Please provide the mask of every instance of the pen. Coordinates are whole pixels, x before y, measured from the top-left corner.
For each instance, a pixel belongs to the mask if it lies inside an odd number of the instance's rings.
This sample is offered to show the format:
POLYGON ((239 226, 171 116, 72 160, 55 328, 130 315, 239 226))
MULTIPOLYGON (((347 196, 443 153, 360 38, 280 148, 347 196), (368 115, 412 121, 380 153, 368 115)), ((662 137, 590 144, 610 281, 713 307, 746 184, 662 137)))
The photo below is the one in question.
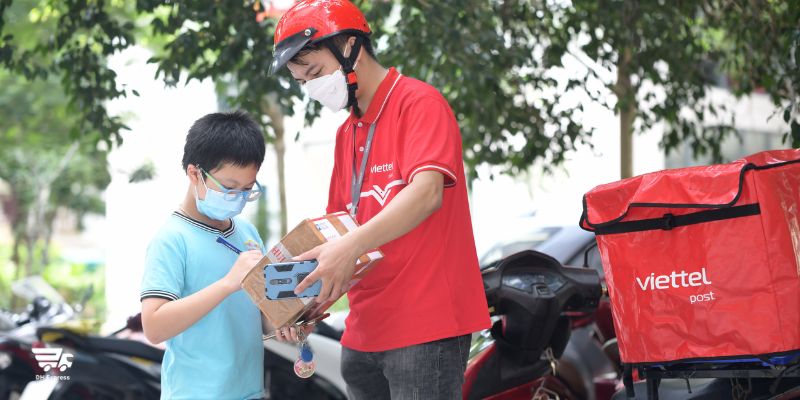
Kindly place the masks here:
POLYGON ((217 242, 223 245, 232 251, 237 254, 239 254, 242 252, 238 248, 229 242, 224 239, 223 237, 219 236, 218 235, 216 242, 217 242))

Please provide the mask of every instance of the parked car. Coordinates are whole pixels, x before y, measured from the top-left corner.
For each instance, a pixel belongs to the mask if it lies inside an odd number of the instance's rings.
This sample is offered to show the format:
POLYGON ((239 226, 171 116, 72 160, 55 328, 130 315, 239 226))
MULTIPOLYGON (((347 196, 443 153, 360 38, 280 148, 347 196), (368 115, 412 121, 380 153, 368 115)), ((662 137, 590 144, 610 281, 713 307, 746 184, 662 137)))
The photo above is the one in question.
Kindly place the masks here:
MULTIPOLYGON (((494 244, 485 252, 479 256, 479 263, 483 266, 524 250, 535 250, 549 255, 565 265, 572 266, 583 266, 586 251, 595 241, 593 233, 585 231, 576 225, 552 226, 534 226, 521 234, 502 239, 494 244)), ((588 258, 588 266, 598 270, 603 276, 601 259, 598 252, 594 248, 589 251, 588 258)))

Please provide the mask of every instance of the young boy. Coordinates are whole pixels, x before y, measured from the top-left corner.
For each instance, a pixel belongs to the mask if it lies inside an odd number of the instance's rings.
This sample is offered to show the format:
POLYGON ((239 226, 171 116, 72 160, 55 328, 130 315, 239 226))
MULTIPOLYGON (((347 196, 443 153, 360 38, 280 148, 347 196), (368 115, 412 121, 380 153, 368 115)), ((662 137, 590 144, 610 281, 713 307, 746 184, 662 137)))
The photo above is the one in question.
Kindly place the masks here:
POLYGON ((260 313, 240 287, 241 280, 262 257, 263 244, 255 228, 245 220, 237 216, 248 202, 257 199, 264 190, 255 178, 265 156, 265 143, 259 127, 248 115, 242 112, 208 114, 195 122, 187 135, 182 164, 189 181, 189 186, 181 203, 152 240, 147 250, 141 293, 143 326, 146 337, 153 343, 167 342, 161 377, 162 399, 246 399, 261 398, 263 394, 263 362, 264 354, 260 313), (242 250, 241 254, 218 242, 219 238, 242 250))

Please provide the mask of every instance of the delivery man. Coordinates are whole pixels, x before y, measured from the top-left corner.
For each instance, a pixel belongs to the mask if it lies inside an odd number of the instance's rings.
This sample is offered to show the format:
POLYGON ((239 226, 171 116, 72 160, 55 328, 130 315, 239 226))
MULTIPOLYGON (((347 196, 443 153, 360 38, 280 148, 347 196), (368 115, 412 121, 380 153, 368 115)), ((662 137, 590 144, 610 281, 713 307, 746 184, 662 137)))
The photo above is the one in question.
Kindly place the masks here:
POLYGON ((386 256, 364 279, 348 291, 350 310, 342 340, 342 372, 352 399, 459 399, 472 333, 491 326, 474 243, 463 163, 460 129, 448 103, 436 89, 426 83, 400 74, 395 68, 385 68, 377 61, 370 39, 371 30, 362 12, 347 0, 305 0, 285 13, 276 27, 274 59, 270 69, 273 74, 286 66, 294 79, 304 87, 310 97, 336 112, 345 108, 351 112, 336 133, 335 160, 330 183, 327 212, 348 211, 361 225, 337 241, 329 242, 299 256, 297 260, 318 259, 318 268, 296 288, 298 293, 320 279, 322 284, 319 303, 345 293, 359 256, 379 246, 386 256))

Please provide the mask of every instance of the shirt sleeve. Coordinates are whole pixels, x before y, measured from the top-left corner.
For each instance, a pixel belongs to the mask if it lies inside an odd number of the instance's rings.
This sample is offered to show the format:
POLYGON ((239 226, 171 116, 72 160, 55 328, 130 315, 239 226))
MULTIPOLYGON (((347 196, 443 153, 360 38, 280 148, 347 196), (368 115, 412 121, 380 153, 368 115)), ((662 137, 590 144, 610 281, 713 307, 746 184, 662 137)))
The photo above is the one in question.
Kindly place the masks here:
POLYGON ((443 98, 429 95, 414 101, 403 113, 400 129, 401 149, 399 162, 403 179, 410 184, 418 173, 424 171, 436 171, 444 174, 444 187, 454 187, 457 183, 457 168, 462 168, 461 145, 461 135, 454 116, 449 106, 443 98))
POLYGON ((185 252, 179 238, 165 235, 159 235, 151 241, 147 249, 145 260, 145 265, 141 288, 140 301, 149 298, 161 298, 169 300, 179 300, 184 284, 185 268, 185 252))
POLYGON ((332 170, 330 179, 328 200, 326 208, 326 214, 329 214, 341 211, 347 211, 345 205, 343 204, 340 190, 346 183, 342 178, 343 176, 340 171, 340 169, 342 154, 340 154, 341 148, 338 139, 342 137, 342 128, 337 134, 337 141, 334 154, 334 165, 332 170))

